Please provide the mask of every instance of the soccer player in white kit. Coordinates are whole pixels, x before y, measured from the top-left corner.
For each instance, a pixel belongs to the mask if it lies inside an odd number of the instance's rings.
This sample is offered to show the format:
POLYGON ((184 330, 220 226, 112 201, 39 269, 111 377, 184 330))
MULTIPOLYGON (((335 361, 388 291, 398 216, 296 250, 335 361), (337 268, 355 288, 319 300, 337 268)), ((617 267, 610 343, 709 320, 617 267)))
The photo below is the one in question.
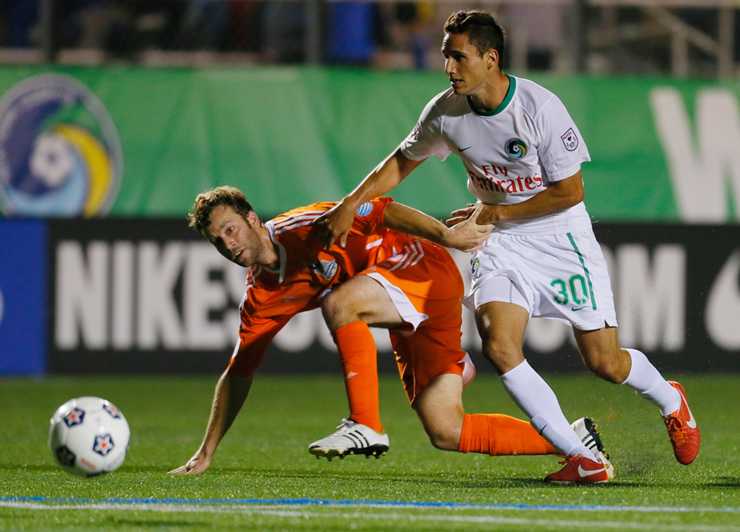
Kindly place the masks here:
MULTIPOLYGON (((606 264, 585 207, 581 165, 590 160, 586 144, 565 107, 556 95, 532 81, 506 74, 500 66, 505 43, 502 29, 490 14, 478 11, 457 11, 446 20, 442 52, 451 86, 427 103, 413 131, 354 190, 320 220, 326 227, 328 240, 344 243, 358 204, 389 192, 430 155, 444 160, 454 152, 466 165, 468 190, 487 206, 482 210, 477 223, 493 223, 497 227, 485 246, 471 257, 472 286, 467 301, 474 307, 484 353, 500 373, 504 386, 541 434, 566 456, 563 469, 547 476, 548 482, 589 483, 608 481, 604 465, 586 448, 568 424, 553 390, 528 363, 523 355, 524 332, 531 316, 564 320, 572 325, 580 352, 587 366, 602 378, 632 387, 660 408, 678 462, 689 465, 699 453, 700 433, 679 382, 666 381, 641 351, 620 347, 613 299, 606 264)), ((472 214, 473 206, 455 211, 448 223, 454 224, 472 214)))

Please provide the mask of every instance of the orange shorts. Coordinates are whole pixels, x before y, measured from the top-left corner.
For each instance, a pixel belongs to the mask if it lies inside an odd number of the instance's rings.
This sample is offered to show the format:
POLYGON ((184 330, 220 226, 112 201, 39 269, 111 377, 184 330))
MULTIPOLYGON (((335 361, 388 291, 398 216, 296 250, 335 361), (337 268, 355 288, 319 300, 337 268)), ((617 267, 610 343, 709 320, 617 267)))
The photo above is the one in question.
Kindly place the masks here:
POLYGON ((406 259, 397 259, 403 252, 361 273, 378 281, 386 290, 401 316, 408 325, 408 330, 392 331, 390 335, 397 367, 407 396, 411 404, 435 377, 447 373, 462 374, 465 354, 461 346, 462 302, 464 287, 458 268, 446 250, 424 241, 414 241, 411 249, 405 251, 406 259))

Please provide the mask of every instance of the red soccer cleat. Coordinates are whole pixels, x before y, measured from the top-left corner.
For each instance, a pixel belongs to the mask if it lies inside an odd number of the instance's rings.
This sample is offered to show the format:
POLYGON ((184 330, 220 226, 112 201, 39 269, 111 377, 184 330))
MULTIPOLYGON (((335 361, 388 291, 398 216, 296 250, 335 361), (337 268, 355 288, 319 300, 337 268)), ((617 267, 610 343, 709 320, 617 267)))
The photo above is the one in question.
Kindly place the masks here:
POLYGON ((562 463, 566 465, 558 471, 548 475, 545 479, 546 482, 564 484, 585 484, 606 483, 610 479, 606 465, 598 461, 592 460, 582 455, 575 455, 567 458, 562 463))
POLYGON ((693 415, 689 407, 684 389, 680 383, 673 381, 666 381, 678 391, 681 397, 681 403, 679 409, 663 418, 673 447, 675 457, 679 463, 687 465, 693 462, 699 453, 701 438, 700 431, 693 415))

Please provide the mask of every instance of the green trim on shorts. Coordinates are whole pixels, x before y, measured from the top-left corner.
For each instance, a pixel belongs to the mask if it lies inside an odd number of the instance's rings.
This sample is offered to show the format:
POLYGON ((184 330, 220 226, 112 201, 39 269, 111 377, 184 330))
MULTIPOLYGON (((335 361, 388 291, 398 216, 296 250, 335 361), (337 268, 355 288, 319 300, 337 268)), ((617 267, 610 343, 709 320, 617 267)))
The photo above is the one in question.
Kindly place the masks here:
POLYGON ((574 250, 578 256, 580 262, 582 266, 588 283, 589 293, 592 305, 592 309, 595 310, 597 309, 597 305, 594 294, 592 284, 590 273, 585 263, 585 260, 576 243, 572 233, 568 232, 567 235, 570 242, 574 250))

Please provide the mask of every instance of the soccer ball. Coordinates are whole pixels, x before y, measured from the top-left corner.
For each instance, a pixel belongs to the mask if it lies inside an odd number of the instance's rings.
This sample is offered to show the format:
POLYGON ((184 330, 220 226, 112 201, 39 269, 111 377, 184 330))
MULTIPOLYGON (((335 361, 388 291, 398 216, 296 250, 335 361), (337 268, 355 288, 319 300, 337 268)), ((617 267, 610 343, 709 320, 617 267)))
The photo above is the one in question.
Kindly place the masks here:
POLYGON ((120 467, 125 458, 130 436, 129 426, 121 411, 107 400, 96 397, 80 397, 68 401, 59 407, 50 420, 49 446, 57 462, 67 471, 82 476, 92 476, 110 472, 120 467))

